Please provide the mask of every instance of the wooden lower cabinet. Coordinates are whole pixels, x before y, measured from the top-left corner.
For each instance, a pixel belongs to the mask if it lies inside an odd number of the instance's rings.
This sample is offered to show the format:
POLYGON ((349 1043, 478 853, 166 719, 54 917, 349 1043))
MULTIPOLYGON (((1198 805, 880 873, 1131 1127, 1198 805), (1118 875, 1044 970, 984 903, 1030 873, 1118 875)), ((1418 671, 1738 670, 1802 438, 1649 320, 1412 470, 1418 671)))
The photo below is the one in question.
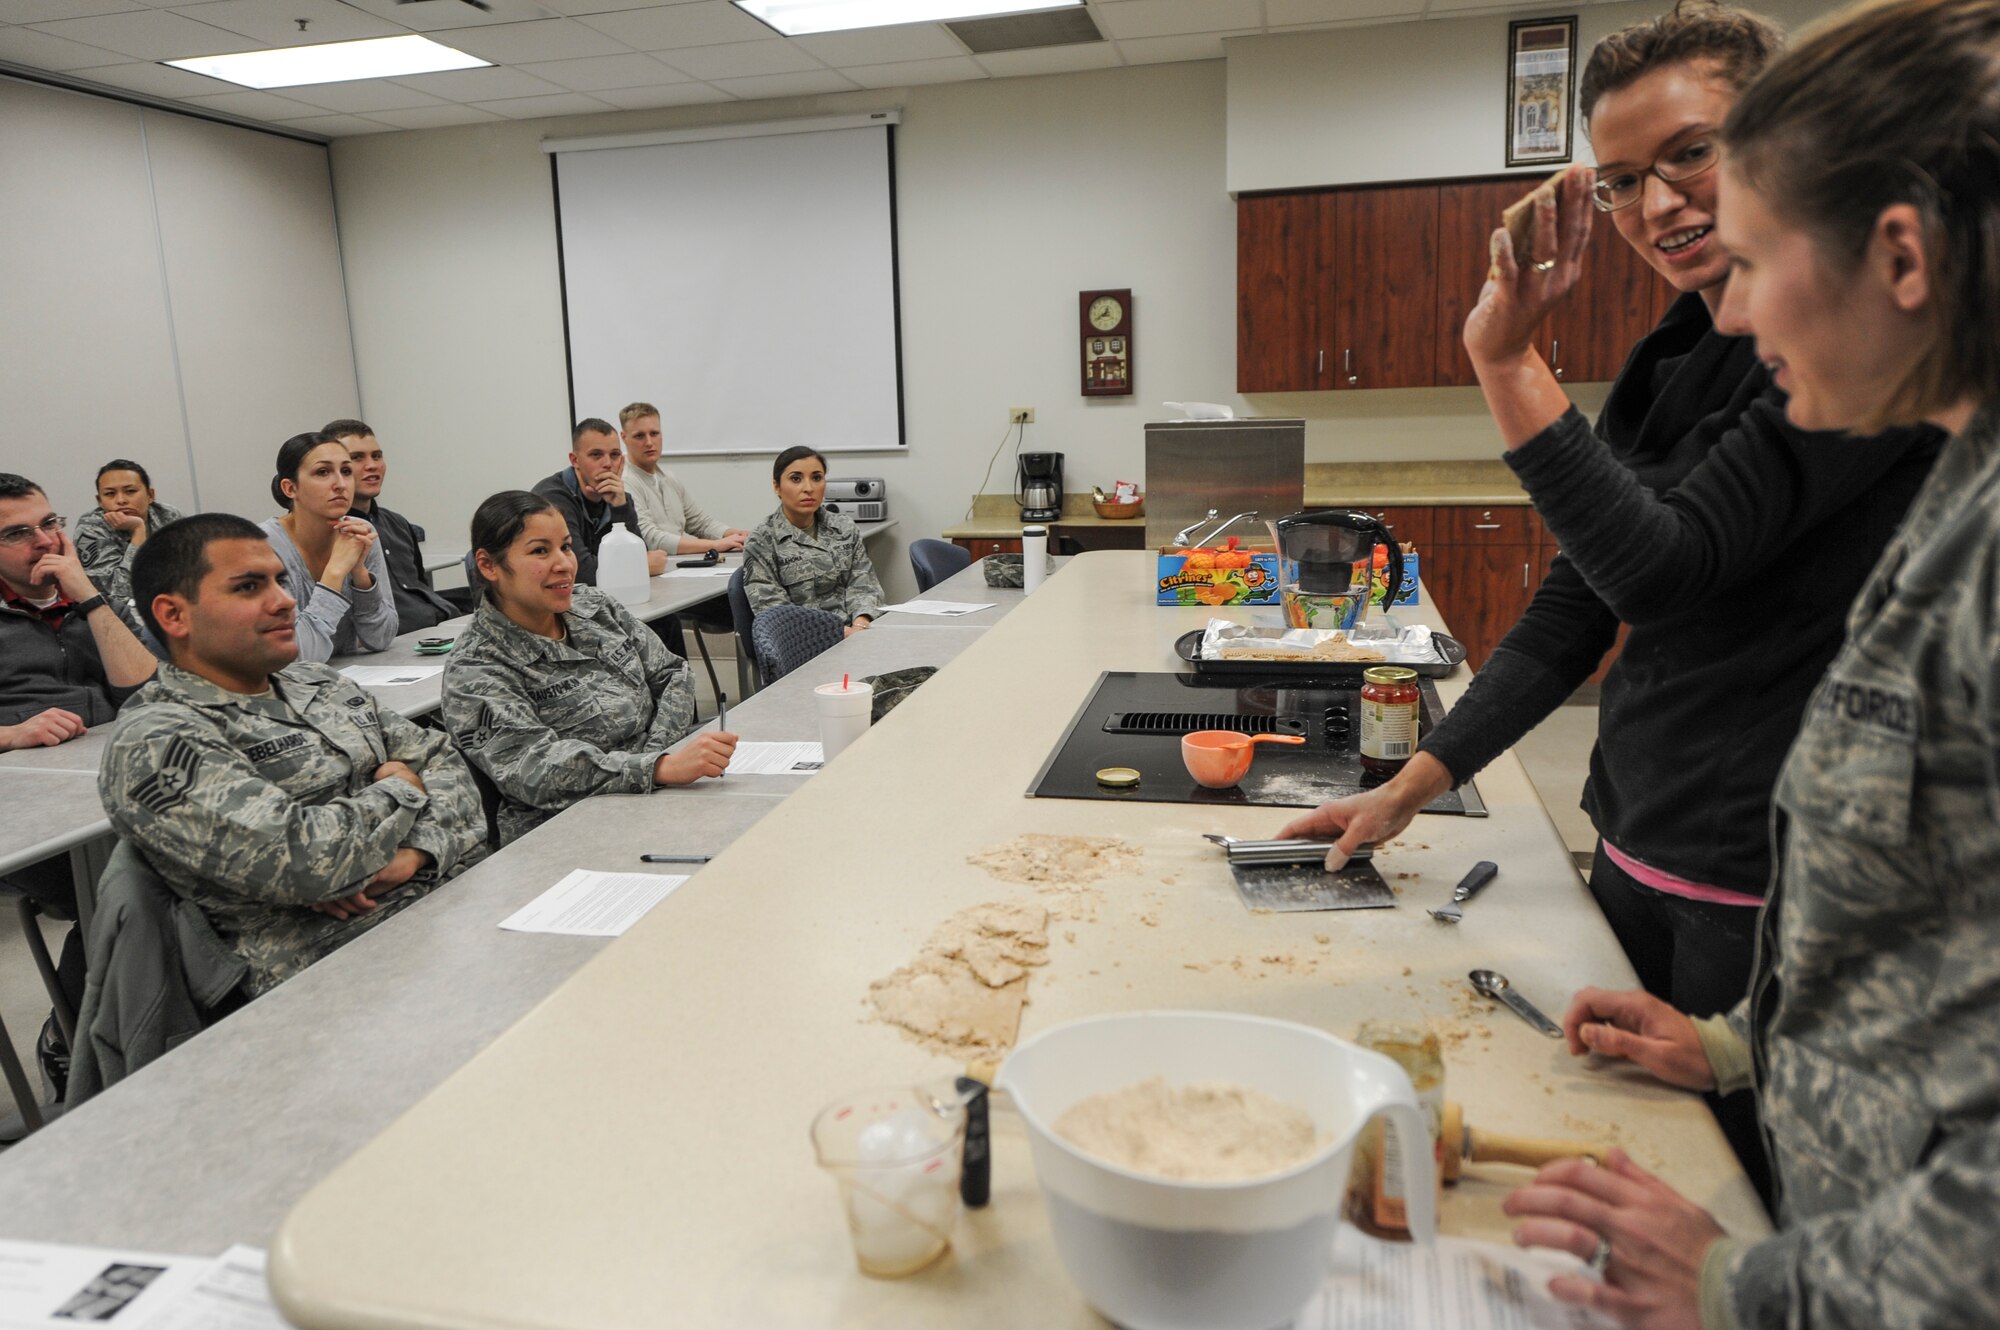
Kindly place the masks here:
POLYGON ((1021 542, 1019 538, 1009 539, 957 538, 952 543, 968 551, 975 562, 995 553, 1021 553, 1021 542))
POLYGON ((1540 548, 1537 544, 1499 543, 1439 544, 1419 548, 1421 578, 1438 611, 1467 650, 1468 665, 1477 670, 1526 609, 1539 582, 1535 572, 1540 562, 1540 548))

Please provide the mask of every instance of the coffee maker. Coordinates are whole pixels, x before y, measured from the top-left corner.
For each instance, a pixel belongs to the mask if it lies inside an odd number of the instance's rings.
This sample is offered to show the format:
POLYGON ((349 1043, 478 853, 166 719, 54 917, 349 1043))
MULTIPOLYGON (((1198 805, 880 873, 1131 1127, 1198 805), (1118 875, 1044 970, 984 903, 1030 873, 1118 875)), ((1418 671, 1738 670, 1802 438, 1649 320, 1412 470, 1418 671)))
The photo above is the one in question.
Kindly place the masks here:
POLYGON ((1019 453, 1017 467, 1017 486, 1015 495, 1023 522, 1039 522, 1054 521, 1061 516, 1063 494, 1062 471, 1063 455, 1059 453, 1019 453))

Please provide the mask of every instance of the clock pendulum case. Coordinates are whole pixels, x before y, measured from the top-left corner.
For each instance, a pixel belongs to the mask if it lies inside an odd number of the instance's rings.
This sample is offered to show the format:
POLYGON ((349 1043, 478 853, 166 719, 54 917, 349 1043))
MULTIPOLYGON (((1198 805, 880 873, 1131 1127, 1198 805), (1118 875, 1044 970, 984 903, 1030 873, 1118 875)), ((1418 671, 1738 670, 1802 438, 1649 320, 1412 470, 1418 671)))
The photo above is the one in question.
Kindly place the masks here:
POLYGON ((1132 395, 1134 374, 1132 324, 1132 297, 1130 289, 1082 291, 1079 298, 1080 332, 1081 391, 1084 396, 1132 395))

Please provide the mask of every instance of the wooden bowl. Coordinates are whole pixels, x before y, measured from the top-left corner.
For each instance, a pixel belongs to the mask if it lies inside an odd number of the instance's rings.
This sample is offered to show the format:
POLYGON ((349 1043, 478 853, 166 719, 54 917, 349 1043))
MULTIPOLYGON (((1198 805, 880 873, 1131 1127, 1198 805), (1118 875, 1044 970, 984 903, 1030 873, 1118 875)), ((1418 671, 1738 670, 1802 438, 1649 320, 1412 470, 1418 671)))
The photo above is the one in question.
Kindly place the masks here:
POLYGON ((1103 519, 1116 520, 1135 518, 1143 515, 1144 507, 1144 497, 1142 495, 1128 502, 1104 501, 1093 500, 1093 505, 1098 516, 1103 519))

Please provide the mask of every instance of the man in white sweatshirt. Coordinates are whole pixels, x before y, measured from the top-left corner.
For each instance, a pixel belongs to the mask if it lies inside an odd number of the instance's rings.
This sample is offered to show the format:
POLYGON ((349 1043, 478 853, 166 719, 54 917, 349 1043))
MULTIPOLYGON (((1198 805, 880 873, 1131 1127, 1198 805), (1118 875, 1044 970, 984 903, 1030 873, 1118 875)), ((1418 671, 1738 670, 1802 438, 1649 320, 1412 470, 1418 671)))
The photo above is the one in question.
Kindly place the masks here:
POLYGON ((649 549, 680 555, 740 551, 749 532, 728 526, 701 511, 675 476, 658 465, 664 443, 659 410, 647 402, 634 402, 619 412, 620 431, 627 461, 626 486, 637 508, 639 532, 649 549))

